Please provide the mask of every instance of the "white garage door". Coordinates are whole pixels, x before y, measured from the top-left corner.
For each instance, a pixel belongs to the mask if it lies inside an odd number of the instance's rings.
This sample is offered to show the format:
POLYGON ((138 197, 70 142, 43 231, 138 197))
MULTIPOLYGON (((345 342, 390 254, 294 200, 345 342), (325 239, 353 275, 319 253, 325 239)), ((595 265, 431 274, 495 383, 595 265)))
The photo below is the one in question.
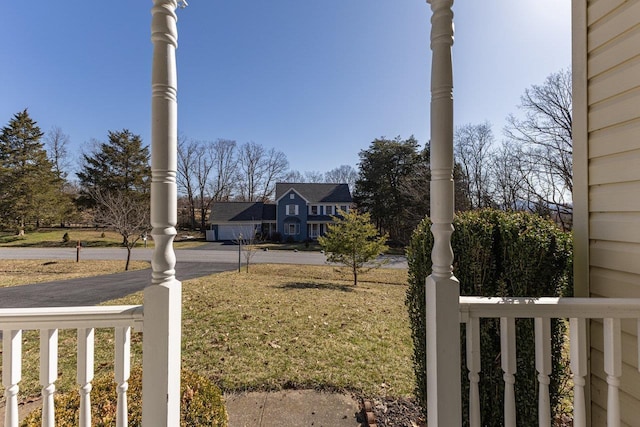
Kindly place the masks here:
POLYGON ((218 240, 237 240, 242 233, 243 238, 246 239, 254 236, 255 225, 250 224, 248 225, 219 225, 218 230, 218 240))

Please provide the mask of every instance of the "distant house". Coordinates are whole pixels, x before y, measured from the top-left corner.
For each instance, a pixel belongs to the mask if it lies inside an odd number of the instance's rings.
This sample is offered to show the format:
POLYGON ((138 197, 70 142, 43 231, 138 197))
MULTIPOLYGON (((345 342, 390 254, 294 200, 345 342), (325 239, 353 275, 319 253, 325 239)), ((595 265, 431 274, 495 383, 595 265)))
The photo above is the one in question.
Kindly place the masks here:
POLYGON ((331 216, 336 214, 338 210, 349 211, 352 202, 352 198, 347 184, 319 183, 276 183, 276 203, 248 202, 219 202, 213 204, 210 220, 210 228, 207 233, 207 240, 236 240, 241 233, 244 237, 259 234, 272 239, 277 232, 282 240, 304 241, 308 239, 314 239, 326 233, 327 225, 332 222, 331 216))
POLYGON ((273 204, 267 204, 260 202, 219 202, 213 204, 210 219, 211 224, 206 233, 207 240, 214 241, 236 240, 242 237, 247 238, 253 237, 258 233, 263 233, 270 234, 275 231, 276 217, 276 206, 273 204))

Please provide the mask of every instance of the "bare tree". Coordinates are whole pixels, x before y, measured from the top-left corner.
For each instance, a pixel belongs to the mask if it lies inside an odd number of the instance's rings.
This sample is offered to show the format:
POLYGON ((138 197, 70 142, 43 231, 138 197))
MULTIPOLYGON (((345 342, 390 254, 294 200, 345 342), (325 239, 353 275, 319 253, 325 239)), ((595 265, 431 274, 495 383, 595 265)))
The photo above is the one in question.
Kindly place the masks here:
POLYGON ((137 194, 130 192, 119 190, 112 190, 110 191, 98 188, 91 189, 91 195, 96 202, 96 212, 94 220, 97 224, 114 230, 122 236, 123 240, 123 245, 127 250, 127 257, 125 267, 125 272, 129 268, 131 252, 137 241, 150 230, 150 208, 148 199, 141 197, 137 194))
MULTIPOLYGON (((255 231, 252 235, 248 236, 241 234, 237 235, 233 241, 237 245, 240 252, 245 261, 245 265, 246 273, 249 273, 249 267, 252 261, 258 250, 257 243, 258 245, 258 239, 255 231)), ((238 269, 239 273, 241 267, 239 263, 238 269)))
POLYGON ((290 170, 286 175, 284 178, 285 183, 286 182, 293 183, 303 183, 307 182, 304 174, 297 170, 290 170))
POLYGON ((534 85, 524 91, 519 108, 524 112, 524 119, 511 115, 507 119, 508 123, 505 129, 506 136, 520 145, 523 158, 528 190, 532 193, 530 197, 544 204, 543 208, 554 212, 558 220, 564 223, 564 218, 571 217, 572 205, 571 201, 573 185, 572 170, 572 90, 571 69, 566 69, 549 75, 542 85, 534 85))
POLYGON ((501 147, 495 150, 492 156, 491 170, 493 178, 493 199, 500 208, 504 210, 513 211, 522 210, 527 208, 526 203, 528 195, 526 189, 527 187, 526 178, 523 166, 522 157, 518 146, 509 140, 502 143, 501 147))
POLYGON ((321 183, 325 182, 323 173, 319 171, 307 171, 304 173, 305 177, 305 182, 312 183, 321 183))
POLYGON ((237 162, 236 153, 236 140, 217 139, 213 144, 211 151, 213 162, 213 176, 211 184, 212 201, 224 201, 229 199, 234 190, 237 162))
POLYGON ((240 199, 246 201, 267 201, 272 197, 275 190, 275 183, 286 178, 289 164, 284 153, 275 149, 265 150, 263 146, 254 142, 247 142, 240 147, 238 159, 238 168, 240 171, 239 181, 240 199))
POLYGON ((189 214, 189 220, 191 228, 195 230, 196 224, 195 207, 196 182, 195 173, 196 165, 199 149, 199 144, 195 141, 187 141, 183 134, 178 138, 177 175, 177 183, 179 191, 186 196, 189 214))
POLYGON ((61 180, 66 180, 71 163, 69 159, 68 146, 70 142, 69 136, 63 132, 61 128, 53 126, 46 135, 45 140, 49 161, 52 163, 53 169, 57 176, 61 180))
POLYGON ((262 186, 262 194, 259 200, 265 202, 271 199, 274 194, 276 182, 280 181, 285 177, 289 167, 289 163, 284 153, 273 148, 271 148, 267 153, 264 163, 264 176, 262 186))
POLYGON ((214 165, 214 146, 210 143, 204 142, 199 144, 198 155, 195 164, 195 175, 197 186, 197 202, 200 219, 200 230, 202 231, 206 229, 207 214, 212 202, 212 198, 209 192, 210 187, 208 186, 210 175, 214 165))
POLYGON ((234 188, 234 180, 236 176, 236 142, 231 140, 219 139, 215 141, 188 141, 181 136, 178 148, 178 172, 177 181, 180 191, 187 197, 191 227, 196 229, 196 217, 199 216, 201 229, 205 228, 208 215, 211 205, 215 201, 229 200, 234 188))
POLYGON ((258 197, 260 181, 263 174, 263 159, 265 151, 261 145, 254 142, 247 142, 240 147, 238 162, 240 173, 239 180, 240 199, 246 201, 257 201, 258 197))
POLYGON ((456 161, 459 163, 466 178, 467 190, 472 209, 487 207, 491 205, 490 190, 489 162, 494 139, 490 123, 486 121, 484 123, 478 124, 467 124, 456 128, 455 133, 455 153, 456 161))
POLYGON ((332 183, 344 183, 348 184, 351 192, 353 194, 355 187, 355 183, 358 177, 358 174, 355 168, 349 165, 342 165, 325 173, 324 178, 325 182, 332 183))

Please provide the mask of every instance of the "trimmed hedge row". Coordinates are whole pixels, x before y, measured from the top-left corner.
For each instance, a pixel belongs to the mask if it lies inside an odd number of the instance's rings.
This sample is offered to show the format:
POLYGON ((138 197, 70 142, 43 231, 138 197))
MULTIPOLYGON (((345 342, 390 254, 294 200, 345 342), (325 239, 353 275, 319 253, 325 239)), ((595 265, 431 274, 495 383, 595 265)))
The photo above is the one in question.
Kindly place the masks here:
MULTIPOLYGON (((203 426, 228 427, 228 417, 220 389, 209 380, 191 371, 183 370, 181 374, 181 402, 180 413, 182 426, 203 426)), ((92 384, 91 400, 92 404, 92 426, 103 427, 115 425, 117 405, 116 385, 113 381, 113 375, 104 375, 94 380, 92 384)), ((58 427, 75 426, 79 425, 79 398, 78 391, 55 394, 55 422, 58 427)), ((129 381, 128 398, 128 426, 142 426, 142 369, 137 368, 132 370, 129 381)), ((32 427, 41 426, 42 408, 34 411, 21 423, 21 427, 32 427)))
MULTIPOLYGON (((568 296, 572 294, 572 242, 570 234, 561 231, 555 224, 536 215, 525 213, 510 213, 492 210, 463 212, 455 217, 452 244, 455 256, 453 273, 460 280, 460 295, 493 296, 568 296)), ((430 220, 426 217, 414 231, 408 250, 409 286, 405 301, 409 312, 414 346, 413 364, 416 377, 416 395, 426 414, 426 348, 425 325, 425 281, 432 268, 431 255, 433 236, 430 231, 430 220)), ((500 330, 499 319, 482 319, 481 324, 481 374, 480 389, 482 426, 503 426, 503 402, 504 386, 500 361, 500 330)), ((535 370, 534 320, 519 318, 516 322, 517 348, 516 400, 519 426, 537 426, 537 374, 535 370)), ((565 330, 564 322, 555 320, 552 324, 552 357, 554 369, 550 387, 553 410, 557 410, 562 384, 566 378, 567 370, 561 354, 565 330)), ((469 384, 465 363, 464 328, 461 328, 462 382, 463 415, 464 425, 468 425, 468 394, 469 384)))

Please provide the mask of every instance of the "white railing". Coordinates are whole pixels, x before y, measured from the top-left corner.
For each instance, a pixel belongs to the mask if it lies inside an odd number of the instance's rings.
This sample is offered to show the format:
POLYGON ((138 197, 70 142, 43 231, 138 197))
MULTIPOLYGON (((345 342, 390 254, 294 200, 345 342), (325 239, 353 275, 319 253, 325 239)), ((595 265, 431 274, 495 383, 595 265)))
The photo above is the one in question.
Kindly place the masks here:
POLYGON ((0 309, 0 329, 2 333, 3 347, 2 382, 5 389, 5 427, 18 427, 18 399, 19 385, 22 375, 22 330, 40 330, 40 384, 42 388, 42 426, 53 427, 55 424, 53 399, 58 372, 58 329, 77 329, 77 382, 79 386, 80 402, 79 421, 81 427, 91 427, 90 395, 94 371, 94 328, 115 328, 115 381, 117 385, 117 427, 127 426, 127 393, 130 370, 130 336, 132 328, 142 331, 143 321, 143 313, 142 306, 101 306, 99 307, 72 307, 0 309))
POLYGON ((460 297, 460 322, 466 324, 467 367, 470 382, 469 401, 469 417, 471 427, 481 426, 479 391, 480 371, 480 318, 499 318, 501 328, 501 363, 505 385, 504 400, 504 426, 516 426, 515 392, 516 354, 515 318, 535 318, 535 364, 539 382, 538 411, 539 427, 552 425, 549 392, 551 369, 551 319, 569 319, 570 365, 574 383, 573 426, 586 427, 587 423, 586 411, 587 405, 584 389, 586 383, 588 351, 587 330, 587 321, 591 319, 602 319, 604 330, 604 370, 607 376, 608 391, 607 402, 607 423, 609 427, 620 426, 619 388, 622 371, 621 330, 621 319, 636 319, 640 329, 640 299, 570 298, 502 298, 460 297))

